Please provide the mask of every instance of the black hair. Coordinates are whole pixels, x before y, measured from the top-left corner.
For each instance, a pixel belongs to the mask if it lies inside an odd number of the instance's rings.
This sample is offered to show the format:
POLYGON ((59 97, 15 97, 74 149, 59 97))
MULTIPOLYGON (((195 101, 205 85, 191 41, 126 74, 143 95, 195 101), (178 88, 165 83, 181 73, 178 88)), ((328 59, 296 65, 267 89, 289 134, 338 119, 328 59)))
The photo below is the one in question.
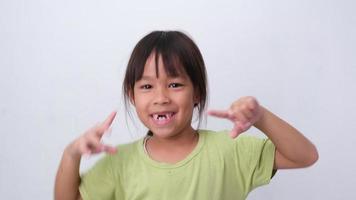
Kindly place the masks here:
POLYGON ((161 56, 165 72, 170 76, 176 77, 182 72, 186 73, 193 85, 194 91, 194 95, 199 98, 199 103, 193 106, 198 109, 199 126, 202 119, 203 113, 207 103, 207 76, 204 61, 201 53, 194 41, 185 34, 179 31, 153 31, 141 39, 134 48, 128 63, 123 83, 123 91, 125 107, 128 110, 130 98, 134 98, 134 84, 141 79, 143 74, 145 65, 148 58, 151 54, 155 53, 156 75, 158 78, 158 60, 161 56))

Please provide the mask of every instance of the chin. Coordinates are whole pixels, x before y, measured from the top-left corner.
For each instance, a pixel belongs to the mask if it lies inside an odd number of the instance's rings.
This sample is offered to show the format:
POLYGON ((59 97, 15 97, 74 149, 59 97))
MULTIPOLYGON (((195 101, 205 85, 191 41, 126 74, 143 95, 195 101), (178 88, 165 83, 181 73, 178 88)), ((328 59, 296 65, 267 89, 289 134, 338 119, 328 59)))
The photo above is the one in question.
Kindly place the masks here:
POLYGON ((172 137, 176 134, 174 134, 170 131, 158 131, 156 130, 152 131, 152 130, 150 131, 154 134, 152 135, 158 138, 165 139, 167 139, 172 137))

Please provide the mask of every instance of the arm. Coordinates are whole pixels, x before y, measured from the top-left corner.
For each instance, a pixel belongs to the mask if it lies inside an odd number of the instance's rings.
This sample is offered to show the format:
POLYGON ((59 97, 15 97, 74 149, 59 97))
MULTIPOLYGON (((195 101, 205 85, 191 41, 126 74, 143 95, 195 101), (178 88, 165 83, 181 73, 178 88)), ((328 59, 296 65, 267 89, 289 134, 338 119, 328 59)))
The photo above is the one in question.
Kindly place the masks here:
POLYGON ((55 185, 55 193, 54 191, 55 200, 72 200, 81 199, 79 191, 80 180, 79 171, 81 156, 84 154, 96 154, 102 152, 113 153, 117 150, 113 147, 105 145, 100 142, 101 138, 104 134, 109 128, 116 115, 116 112, 112 112, 109 116, 104 122, 93 127, 87 131, 81 136, 69 145, 68 145, 64 151, 60 165, 56 176, 55 185))
POLYGON ((274 167, 275 169, 298 168, 309 166, 316 162, 318 158, 318 154, 314 145, 298 131, 286 122, 276 116, 265 108, 259 105, 257 101, 254 97, 243 97, 233 103, 229 109, 225 111, 209 111, 208 113, 214 116, 228 119, 234 123, 234 127, 230 134, 234 138, 249 129, 253 125, 264 133, 272 141, 276 148, 275 160, 274 167))
POLYGON ((261 106, 262 114, 261 118, 253 125, 257 128, 263 132, 273 143, 276 147, 275 161, 274 168, 277 169, 298 168, 305 167, 309 166, 315 163, 318 159, 318 153, 316 147, 305 137, 297 130, 286 122, 275 115, 266 109, 261 106))
POLYGON ((55 199, 57 200, 66 199, 71 200, 80 199, 79 186, 80 182, 79 169, 81 156, 71 156, 67 147, 63 154, 61 162, 59 168, 57 172, 55 183, 55 199))

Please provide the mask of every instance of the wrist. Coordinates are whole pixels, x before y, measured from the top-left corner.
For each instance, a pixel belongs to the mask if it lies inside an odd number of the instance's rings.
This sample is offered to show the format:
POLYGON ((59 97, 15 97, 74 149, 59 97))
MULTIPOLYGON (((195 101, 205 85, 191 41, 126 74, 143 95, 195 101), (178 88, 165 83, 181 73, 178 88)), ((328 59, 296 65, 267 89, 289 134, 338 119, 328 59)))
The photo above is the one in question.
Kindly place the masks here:
POLYGON ((81 159, 81 154, 74 149, 76 149, 75 147, 75 143, 73 142, 74 143, 70 143, 65 149, 63 155, 63 157, 66 157, 74 161, 77 161, 81 159))
POLYGON ((267 111, 268 113, 267 109, 262 106, 260 106, 260 116, 258 120, 254 123, 254 127, 255 127, 261 130, 265 123, 267 113, 266 115, 267 111))

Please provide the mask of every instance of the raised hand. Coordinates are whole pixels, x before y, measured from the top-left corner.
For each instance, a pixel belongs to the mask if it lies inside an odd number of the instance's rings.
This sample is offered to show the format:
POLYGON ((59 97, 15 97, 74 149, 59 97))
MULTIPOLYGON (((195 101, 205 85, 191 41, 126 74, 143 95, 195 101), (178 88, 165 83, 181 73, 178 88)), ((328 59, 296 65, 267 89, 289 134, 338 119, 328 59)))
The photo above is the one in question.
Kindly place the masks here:
POLYGON ((106 119, 106 120, 101 123, 99 123, 94 126, 88 130, 81 136, 72 142, 67 148, 67 149, 73 157, 74 156, 79 157, 83 155, 83 154, 88 155, 100 153, 100 152, 104 152, 112 154, 116 153, 116 148, 108 145, 103 144, 101 141, 102 136, 108 131, 116 115, 116 111, 113 111, 106 119))
POLYGON ((247 96, 248 97, 243 97, 232 103, 229 109, 225 110, 209 110, 208 113, 210 115, 216 117, 227 119, 234 123, 234 126, 230 133, 231 138, 235 138, 239 135, 247 130, 259 120, 262 116, 264 111, 263 107, 259 105, 258 101, 253 97, 247 96))

